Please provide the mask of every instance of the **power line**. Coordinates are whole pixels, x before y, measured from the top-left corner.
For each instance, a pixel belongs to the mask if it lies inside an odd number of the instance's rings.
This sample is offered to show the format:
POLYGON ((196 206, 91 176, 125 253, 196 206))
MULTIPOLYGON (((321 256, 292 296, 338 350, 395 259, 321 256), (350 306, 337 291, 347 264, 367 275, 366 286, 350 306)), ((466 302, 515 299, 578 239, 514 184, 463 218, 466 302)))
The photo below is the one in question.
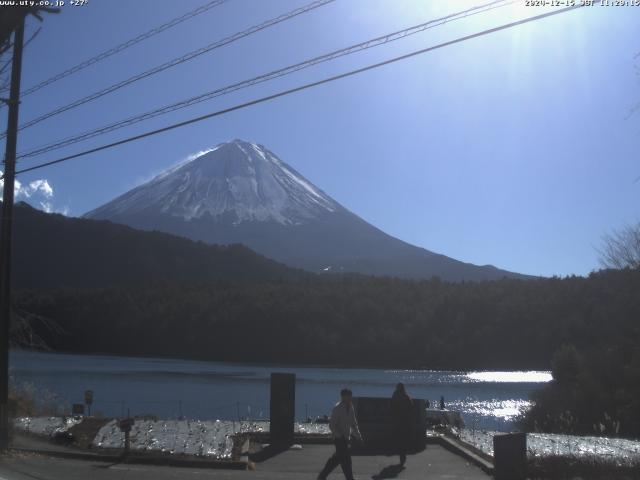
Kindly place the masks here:
MULTIPOLYGON (((53 110, 25 123, 20 126, 20 130, 24 130, 45 120, 114 92, 126 86, 178 65, 182 64, 199 56, 280 23, 335 1, 336 0, 315 0, 309 4, 273 18, 253 27, 224 38, 220 40, 176 58, 126 79, 101 90, 79 99, 71 103, 53 110)), ((0 138, 2 138, 6 135, 2 134, 0 138)))
POLYGON ((144 121, 162 115, 181 109, 258 84, 262 83, 338 58, 395 41, 440 25, 515 3, 516 0, 495 0, 485 4, 474 7, 404 29, 378 37, 279 69, 196 96, 171 104, 92 130, 47 144, 19 154, 19 159, 37 156, 47 152, 61 148, 144 121))
POLYGON ((80 71, 128 48, 179 24, 205 12, 226 2, 228 0, 213 0, 193 10, 171 20, 131 39, 123 43, 109 49, 74 66, 47 79, 27 89, 21 93, 23 97, 41 89, 66 77, 80 71))
POLYGON ((452 40, 360 68, 296 87, 257 99, 164 127, 84 151, 17 171, 16 175, 32 171, 111 148, 152 136, 218 116, 259 104, 334 81, 352 76, 429 52, 476 38, 524 24, 563 13, 583 7, 582 3, 506 24, 452 40))

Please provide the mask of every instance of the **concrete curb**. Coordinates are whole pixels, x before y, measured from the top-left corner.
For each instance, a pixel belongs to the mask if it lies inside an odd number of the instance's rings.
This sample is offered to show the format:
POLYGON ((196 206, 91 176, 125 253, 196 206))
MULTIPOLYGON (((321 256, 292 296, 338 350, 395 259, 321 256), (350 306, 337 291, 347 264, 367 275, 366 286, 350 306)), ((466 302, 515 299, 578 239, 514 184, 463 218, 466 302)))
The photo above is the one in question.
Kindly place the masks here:
POLYGON ((62 451, 38 449, 32 449, 16 447, 11 447, 10 450, 14 452, 36 454, 54 457, 76 460, 119 463, 130 464, 139 464, 159 466, 187 467, 192 468, 228 469, 239 470, 247 470, 249 461, 244 456, 242 460, 236 461, 212 460, 193 458, 173 458, 169 456, 143 456, 139 454, 130 454, 126 458, 121 455, 86 453, 82 452, 62 451))
POLYGON ((494 471, 494 467, 493 462, 476 452, 472 449, 467 447, 463 443, 445 436, 427 437, 427 443, 435 444, 439 445, 455 454, 459 455, 479 467, 488 474, 493 475, 494 471))
POLYGON ((121 460, 121 456, 108 454, 102 454, 56 450, 35 449, 20 447, 10 447, 9 450, 13 452, 20 453, 36 454, 54 457, 78 460, 98 461, 105 462, 116 462, 121 460))

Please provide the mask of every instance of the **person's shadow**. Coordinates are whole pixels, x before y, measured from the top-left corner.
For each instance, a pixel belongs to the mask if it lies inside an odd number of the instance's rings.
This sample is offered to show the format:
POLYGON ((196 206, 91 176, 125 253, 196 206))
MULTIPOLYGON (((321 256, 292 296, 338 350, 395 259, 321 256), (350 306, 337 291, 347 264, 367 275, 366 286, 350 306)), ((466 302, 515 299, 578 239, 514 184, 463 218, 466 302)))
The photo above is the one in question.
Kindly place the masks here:
POLYGON ((404 465, 397 464, 393 465, 390 465, 383 468, 379 473, 372 476, 372 480, 380 480, 385 479, 396 478, 401 471, 405 469, 404 465))
POLYGON ((249 460, 258 463, 263 462, 284 452, 289 449, 289 445, 282 445, 272 444, 257 452, 249 455, 249 460))

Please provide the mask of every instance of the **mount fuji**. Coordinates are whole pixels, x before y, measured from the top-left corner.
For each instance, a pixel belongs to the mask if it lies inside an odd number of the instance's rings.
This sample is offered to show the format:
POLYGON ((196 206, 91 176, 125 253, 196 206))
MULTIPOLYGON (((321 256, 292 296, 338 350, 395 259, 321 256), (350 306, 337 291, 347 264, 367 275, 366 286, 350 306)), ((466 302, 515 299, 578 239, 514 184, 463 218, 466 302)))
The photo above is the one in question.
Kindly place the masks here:
POLYGON ((345 208, 262 145, 235 139, 217 146, 188 161, 166 171, 98 208, 85 214, 86 218, 108 220, 144 230, 157 230, 212 244, 244 244, 259 253, 288 265, 316 272, 352 272, 413 278, 429 278, 437 276, 444 280, 490 280, 505 277, 527 277, 488 265, 478 266, 453 259, 404 242, 381 231, 345 208))

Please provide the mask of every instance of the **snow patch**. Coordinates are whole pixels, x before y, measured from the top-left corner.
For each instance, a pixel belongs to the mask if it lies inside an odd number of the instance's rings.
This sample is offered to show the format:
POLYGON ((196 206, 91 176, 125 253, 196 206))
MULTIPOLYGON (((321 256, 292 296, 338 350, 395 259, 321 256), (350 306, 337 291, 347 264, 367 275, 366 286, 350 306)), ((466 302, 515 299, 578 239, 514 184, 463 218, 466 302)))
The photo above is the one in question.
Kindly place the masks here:
MULTIPOLYGON (((183 454, 224 459, 231 459, 233 445, 232 436, 241 433, 269 432, 269 422, 248 420, 239 421, 221 420, 149 420, 137 419, 134 424, 130 433, 130 445, 132 450, 145 451, 158 451, 171 454, 183 454)), ((93 441, 93 446, 97 448, 120 449, 124 447, 124 434, 120 431, 117 420, 112 420, 100 429, 93 441)), ((327 424, 295 423, 295 431, 301 434, 330 434, 327 424)))
POLYGON ((237 219, 235 223, 250 222, 275 222, 285 225, 298 225, 309 221, 327 212, 334 212, 339 208, 338 204, 266 149, 258 144, 236 140, 195 153, 188 160, 117 198, 111 202, 87 214, 90 218, 110 218, 121 215, 160 212, 189 221, 208 215, 215 218, 230 214, 237 219))
POLYGON ((82 417, 21 417, 14 419, 14 427, 27 432, 39 435, 51 436, 56 433, 66 431, 73 426, 78 424, 82 421, 82 417))
MULTIPOLYGON (((527 438, 527 449, 532 456, 539 457, 565 455, 597 458, 602 457, 612 458, 618 460, 640 460, 640 441, 615 438, 536 433, 528 433, 527 438)), ((501 432, 479 430, 464 429, 460 430, 460 439, 493 456, 493 437, 501 432)))

